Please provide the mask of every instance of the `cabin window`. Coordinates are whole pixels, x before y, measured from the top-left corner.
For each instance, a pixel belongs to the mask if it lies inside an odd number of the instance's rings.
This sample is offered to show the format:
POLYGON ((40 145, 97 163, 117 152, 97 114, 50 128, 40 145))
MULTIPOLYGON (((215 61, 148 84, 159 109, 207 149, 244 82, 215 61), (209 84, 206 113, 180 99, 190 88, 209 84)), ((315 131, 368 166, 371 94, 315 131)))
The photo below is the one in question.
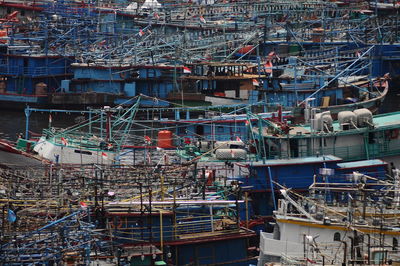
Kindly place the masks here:
POLYGON ((202 125, 198 125, 197 127, 196 125, 196 134, 199 135, 204 135, 204 127, 202 125))
POLYGON ((339 232, 335 232, 334 236, 333 241, 341 241, 341 236, 339 232))
POLYGON ((375 142, 375 136, 373 132, 370 132, 368 135, 368 143, 370 144, 374 144, 375 142))
POLYGON ((224 127, 222 126, 217 126, 216 128, 216 132, 219 133, 224 133, 224 127))
POLYGON ((299 143, 298 139, 291 139, 289 142, 291 154, 291 156, 295 157, 299 157, 299 143))
POLYGON ((178 134, 181 135, 186 135, 187 134, 187 130, 186 127, 179 127, 178 130, 178 134))
POLYGON ((87 155, 92 155, 92 152, 88 151, 78 150, 74 150, 75 154, 76 153, 87 155))
POLYGON ((273 239, 276 240, 280 240, 281 235, 280 233, 280 229, 278 224, 275 224, 273 228, 273 239))
POLYGON ((240 149, 244 148, 243 145, 230 144, 229 147, 231 149, 240 149))
POLYGON ((399 249, 398 248, 398 241, 394 236, 393 238, 392 245, 392 249, 395 250, 399 249))

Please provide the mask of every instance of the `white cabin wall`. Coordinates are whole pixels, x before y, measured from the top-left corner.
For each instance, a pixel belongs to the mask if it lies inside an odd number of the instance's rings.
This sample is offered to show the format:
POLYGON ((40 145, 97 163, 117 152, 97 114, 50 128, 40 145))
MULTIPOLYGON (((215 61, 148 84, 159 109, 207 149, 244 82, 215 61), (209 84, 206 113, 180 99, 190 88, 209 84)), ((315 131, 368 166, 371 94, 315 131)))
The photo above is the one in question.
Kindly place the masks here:
POLYGON ((281 240, 295 242, 299 243, 303 243, 303 236, 306 235, 314 236, 319 235, 316 242, 333 242, 333 237, 335 232, 339 232, 341 235, 341 239, 345 238, 344 237, 345 233, 344 231, 333 230, 325 228, 318 228, 299 225, 295 224, 287 223, 283 223, 277 222, 280 228, 281 236, 281 240))
POLYGON ((333 136, 309 138, 307 143, 307 139, 303 139, 299 140, 299 151, 302 156, 311 156, 315 155, 316 151, 323 151, 324 154, 334 154, 339 157, 342 155, 349 156, 357 156, 359 153, 364 151, 364 138, 359 135, 347 135, 343 136, 333 136), (309 149, 310 153, 307 153, 309 149))
MULTIPOLYGON (((348 249, 348 255, 349 255, 351 243, 349 237, 353 237, 354 235, 353 231, 347 231, 335 229, 329 229, 329 225, 325 226, 322 228, 298 225, 299 224, 286 223, 278 222, 280 233, 280 240, 284 242, 286 241, 300 244, 304 245, 304 235, 306 235, 314 237, 318 236, 315 240, 317 244, 322 245, 330 243, 335 243, 339 244, 339 242, 334 240, 334 234, 338 232, 340 236, 341 241, 346 241, 348 249)), ((391 246, 393 243, 393 238, 397 239, 397 243, 400 243, 400 236, 396 234, 385 234, 382 241, 385 245, 387 250, 392 250, 391 246)), ((370 245, 376 247, 381 245, 380 240, 381 236, 378 234, 370 234, 370 245)), ((363 247, 366 249, 367 248, 368 238, 366 234, 364 234, 364 243, 363 247)))

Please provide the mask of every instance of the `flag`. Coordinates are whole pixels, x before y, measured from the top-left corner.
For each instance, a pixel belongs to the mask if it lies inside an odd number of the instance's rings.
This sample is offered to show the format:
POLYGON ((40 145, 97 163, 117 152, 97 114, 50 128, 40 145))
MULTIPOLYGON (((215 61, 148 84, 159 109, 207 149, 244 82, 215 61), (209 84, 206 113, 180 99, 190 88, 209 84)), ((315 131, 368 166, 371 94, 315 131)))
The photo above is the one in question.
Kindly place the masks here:
POLYGON ((82 201, 81 200, 80 205, 82 209, 86 209, 88 207, 86 203, 82 201))
POLYGON ((109 144, 108 142, 107 147, 109 150, 113 148, 113 146, 110 142, 109 144))
POLYGON ((102 46, 106 44, 106 40, 102 40, 104 41, 99 42, 99 46, 102 46))
POLYGON ((306 258, 307 262, 312 263, 310 264, 314 264, 317 262, 308 258, 306 258))
POLYGON ((260 85, 258 80, 257 79, 253 79, 252 82, 254 86, 259 86, 260 85))
POLYGON ((356 55, 359 59, 361 57, 361 53, 358 51, 357 50, 356 55))
POLYGON ((246 127, 247 126, 251 124, 250 123, 247 119, 245 122, 246 127))
POLYGON ((156 20, 160 19, 160 15, 159 17, 158 13, 154 13, 154 18, 158 19, 156 20))
POLYGON ((147 144, 150 144, 151 142, 151 138, 148 136, 144 136, 144 139, 147 144))
POLYGON ((107 159, 108 155, 104 152, 102 152, 101 155, 104 159, 107 159))
POLYGON ((6 19, 10 21, 18 21, 18 16, 17 18, 19 11, 15 11, 10 14, 6 16, 6 19))
POLYGON ((67 146, 68 145, 68 141, 63 137, 61 137, 61 141, 64 146, 67 146))
POLYGON ((187 67, 184 66, 183 69, 183 73, 187 74, 191 74, 191 69, 187 67))
POLYGON ((239 136, 236 136, 236 141, 242 142, 242 141, 239 136))
POLYGON ((139 36, 143 37, 141 36, 145 35, 145 32, 141 29, 140 28, 138 35, 139 33, 139 36))
POLYGON ((267 61, 265 65, 264 64, 265 70, 265 72, 268 73, 272 74, 272 69, 273 65, 271 61, 267 61))
POLYGON ((268 55, 268 57, 272 57, 271 58, 275 56, 277 54, 273 51, 271 51, 268 55))
POLYGON ((8 211, 7 218, 10 223, 14 223, 16 221, 16 217, 17 218, 15 213, 10 209, 8 209, 8 211))
POLYGON ((281 58, 274 52, 276 51, 273 51, 268 54, 268 58, 266 59, 271 60, 275 57, 279 60, 281 58))
POLYGON ((205 25, 206 21, 205 18, 202 16, 199 17, 202 24, 203 22, 205 25))

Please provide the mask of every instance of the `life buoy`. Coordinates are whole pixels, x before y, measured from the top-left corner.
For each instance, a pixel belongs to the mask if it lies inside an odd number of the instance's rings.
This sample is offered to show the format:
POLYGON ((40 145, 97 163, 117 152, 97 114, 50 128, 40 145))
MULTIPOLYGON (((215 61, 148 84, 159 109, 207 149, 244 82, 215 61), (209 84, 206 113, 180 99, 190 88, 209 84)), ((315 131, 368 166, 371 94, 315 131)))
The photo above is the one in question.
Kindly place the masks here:
POLYGON ((118 229, 122 228, 122 218, 118 217, 114 218, 118 221, 117 222, 113 221, 115 220, 109 221, 109 227, 112 229, 118 229))

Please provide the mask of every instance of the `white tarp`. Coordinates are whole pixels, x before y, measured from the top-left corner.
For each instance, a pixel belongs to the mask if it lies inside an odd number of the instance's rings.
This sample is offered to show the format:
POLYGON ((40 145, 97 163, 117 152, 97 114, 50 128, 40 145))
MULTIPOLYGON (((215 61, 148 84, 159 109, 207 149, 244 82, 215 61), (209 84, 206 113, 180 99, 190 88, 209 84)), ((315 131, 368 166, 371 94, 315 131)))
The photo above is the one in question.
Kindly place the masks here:
POLYGON ((138 4, 135 2, 133 2, 127 6, 126 9, 127 10, 136 10, 138 8, 138 4))
POLYGON ((156 0, 146 0, 142 6, 141 5, 140 9, 156 9, 161 8, 161 4, 156 0))
POLYGON ((210 5, 215 4, 216 0, 194 0, 188 1, 190 0, 184 0, 183 2, 189 3, 187 2, 193 2, 194 4, 203 5, 210 5))
POLYGON ((210 5, 215 4, 215 0, 197 0, 196 3, 200 5, 210 5))

